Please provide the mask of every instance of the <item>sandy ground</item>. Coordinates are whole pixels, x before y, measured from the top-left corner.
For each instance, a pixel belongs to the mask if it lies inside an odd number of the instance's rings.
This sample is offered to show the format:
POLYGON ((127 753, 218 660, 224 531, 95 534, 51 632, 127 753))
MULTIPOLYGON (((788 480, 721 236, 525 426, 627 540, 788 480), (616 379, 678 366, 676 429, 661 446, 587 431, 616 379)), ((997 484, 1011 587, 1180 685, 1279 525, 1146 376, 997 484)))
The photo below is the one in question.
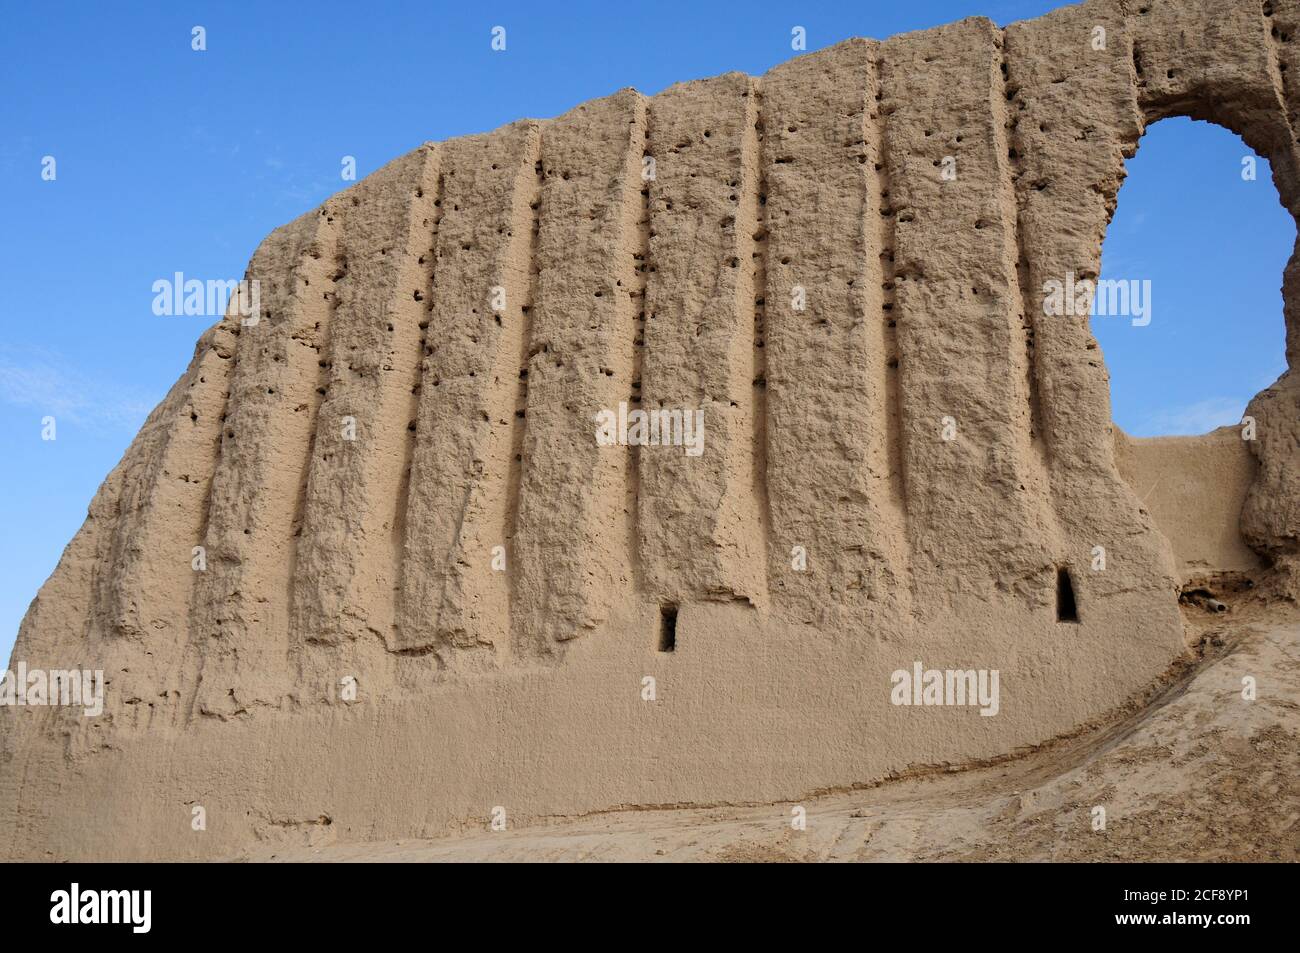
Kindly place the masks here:
POLYGON ((670 810, 632 810, 557 819, 528 828, 427 840, 327 845, 290 850, 274 847, 245 855, 244 860, 429 862, 434 861, 1050 861, 1164 860, 1295 861, 1300 858, 1300 784, 1296 773, 1300 737, 1300 613, 1218 591, 1233 607, 1221 615, 1189 602, 1185 609, 1196 658, 1117 720, 1004 761, 963 770, 939 769, 857 790, 828 793, 794 804, 732 805, 670 810), (797 805, 806 810, 806 830, 795 830, 791 820, 797 805), (1243 698, 1243 678, 1255 679, 1256 699, 1243 698), (1097 807, 1105 810, 1105 830, 1094 830, 1097 807))

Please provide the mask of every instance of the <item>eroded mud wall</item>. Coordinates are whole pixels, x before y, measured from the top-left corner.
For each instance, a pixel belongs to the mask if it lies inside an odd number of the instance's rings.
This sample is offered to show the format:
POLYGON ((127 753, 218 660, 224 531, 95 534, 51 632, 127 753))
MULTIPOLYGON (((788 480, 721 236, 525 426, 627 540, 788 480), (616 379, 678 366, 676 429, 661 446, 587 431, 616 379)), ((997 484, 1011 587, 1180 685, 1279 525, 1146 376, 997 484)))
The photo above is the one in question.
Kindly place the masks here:
MULTIPOLYGON (((557 117, 420 148, 270 235, 249 264, 264 306, 255 324, 230 316, 202 337, 193 362, 98 493, 87 520, 24 621, 14 655, 32 666, 104 668, 110 681, 102 715, 42 707, 3 708, 0 820, 11 856, 219 856, 256 840, 428 835, 484 822, 496 805, 516 820, 635 804, 776 800, 923 766, 997 757, 1099 718, 1164 673, 1184 649, 1170 546, 1115 466, 1106 371, 1084 316, 1046 316, 1040 289, 1067 274, 1093 278, 1124 167, 1148 122, 1179 113, 1224 123, 1270 159, 1284 203, 1297 210, 1293 75, 1300 0, 1097 0, 1003 29, 980 17, 883 41, 851 40, 751 78, 737 73, 676 86, 649 99, 629 89, 557 117), (891 673, 917 663, 1001 672, 999 713, 891 705, 891 673), (635 411, 704 420, 697 442, 625 443, 635 411), (1075 606, 1062 618, 1059 585, 1068 574, 1075 606), (601 412, 612 415, 614 441, 599 440, 601 412), (190 826, 196 804, 211 818, 203 833, 190 826)), ((1241 517, 1244 537, 1268 561, 1294 566, 1300 513, 1294 465, 1300 395, 1290 374, 1255 400, 1257 472, 1241 517)), ((1285 276, 1289 358, 1298 348, 1294 259, 1285 276)))

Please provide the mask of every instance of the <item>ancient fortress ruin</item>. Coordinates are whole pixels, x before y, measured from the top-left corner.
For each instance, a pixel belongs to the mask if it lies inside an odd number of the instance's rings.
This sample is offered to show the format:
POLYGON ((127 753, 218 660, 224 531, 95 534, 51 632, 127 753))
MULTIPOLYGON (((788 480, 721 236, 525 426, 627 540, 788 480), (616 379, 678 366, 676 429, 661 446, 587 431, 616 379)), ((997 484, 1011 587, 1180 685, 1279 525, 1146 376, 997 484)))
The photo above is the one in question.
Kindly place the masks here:
MULTIPOLYGON (((11 858, 228 857, 254 843, 411 837, 632 806, 782 801, 936 765, 957 765, 1009 755, 1101 718, 1161 677, 1186 652, 1177 591, 1190 572, 1266 567, 1295 592, 1300 526, 1300 385, 1290 372, 1249 405, 1257 432, 1143 444, 1113 431, 1105 363, 1083 315, 1045 316, 1041 288, 1070 274, 1092 279, 1125 167, 1149 122, 1180 114, 1223 124, 1269 160, 1284 206, 1300 213, 1296 112, 1300 105, 1300 0, 1095 0, 1001 29, 981 17, 880 42, 858 39, 791 60, 759 78, 734 73, 675 86, 652 98, 627 89, 564 114, 416 149, 268 236, 250 261, 261 313, 229 316, 201 336, 194 359, 98 492, 82 527, 24 619, 13 658, 31 667, 103 669, 108 685, 98 717, 74 707, 0 707, 0 841, 11 858), (892 705, 891 672, 925 667, 1000 671, 1000 707, 892 705), (702 450, 627 439, 632 411, 703 412, 702 450), (1196 515, 1149 513, 1133 484, 1164 475, 1196 515), (600 412, 614 413, 615 440, 596 439, 600 412)), ((1283 277, 1290 365, 1300 354, 1300 267, 1293 258, 1283 277)))

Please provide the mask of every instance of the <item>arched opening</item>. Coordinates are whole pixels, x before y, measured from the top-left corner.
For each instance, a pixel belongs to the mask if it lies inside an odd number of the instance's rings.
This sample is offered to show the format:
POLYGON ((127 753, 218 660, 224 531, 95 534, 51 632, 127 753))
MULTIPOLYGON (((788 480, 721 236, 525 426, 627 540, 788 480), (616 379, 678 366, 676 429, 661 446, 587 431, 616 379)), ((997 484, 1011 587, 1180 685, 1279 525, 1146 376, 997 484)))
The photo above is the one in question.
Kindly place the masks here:
POLYGON ((1103 244, 1101 279, 1147 283, 1151 290, 1149 324, 1141 314, 1096 315, 1091 324, 1110 370, 1113 419, 1128 435, 1141 437, 1199 435, 1240 420, 1249 399, 1276 380, 1285 368, 1285 336, 1280 279, 1296 238, 1295 223, 1279 201, 1268 160, 1255 154, 1238 136, 1218 125, 1179 117, 1155 122, 1143 136, 1137 155, 1126 163, 1127 176, 1103 244))
POLYGON ((1091 324, 1109 370, 1119 469, 1172 544, 1185 580, 1209 573, 1255 570, 1261 561, 1240 537, 1240 513, 1257 464, 1242 434, 1242 422, 1248 402, 1286 371, 1282 273, 1296 241, 1296 223, 1280 203, 1269 163, 1232 132, 1207 122, 1175 117, 1150 125, 1128 167, 1103 247, 1102 268, 1091 324))

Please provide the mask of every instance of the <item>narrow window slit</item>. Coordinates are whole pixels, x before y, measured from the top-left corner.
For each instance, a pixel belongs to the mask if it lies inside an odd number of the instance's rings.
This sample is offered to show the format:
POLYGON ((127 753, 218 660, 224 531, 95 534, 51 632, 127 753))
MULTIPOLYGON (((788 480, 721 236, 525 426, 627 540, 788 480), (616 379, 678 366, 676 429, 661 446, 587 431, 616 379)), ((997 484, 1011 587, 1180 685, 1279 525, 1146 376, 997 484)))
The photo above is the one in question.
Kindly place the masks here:
POLYGON ((677 605, 665 605, 660 607, 660 622, 658 640, 658 652, 674 652, 676 643, 677 605))
POLYGON ((1079 623, 1076 599, 1071 577, 1068 569, 1060 566, 1057 571, 1057 590, 1056 605, 1058 622, 1079 623))

